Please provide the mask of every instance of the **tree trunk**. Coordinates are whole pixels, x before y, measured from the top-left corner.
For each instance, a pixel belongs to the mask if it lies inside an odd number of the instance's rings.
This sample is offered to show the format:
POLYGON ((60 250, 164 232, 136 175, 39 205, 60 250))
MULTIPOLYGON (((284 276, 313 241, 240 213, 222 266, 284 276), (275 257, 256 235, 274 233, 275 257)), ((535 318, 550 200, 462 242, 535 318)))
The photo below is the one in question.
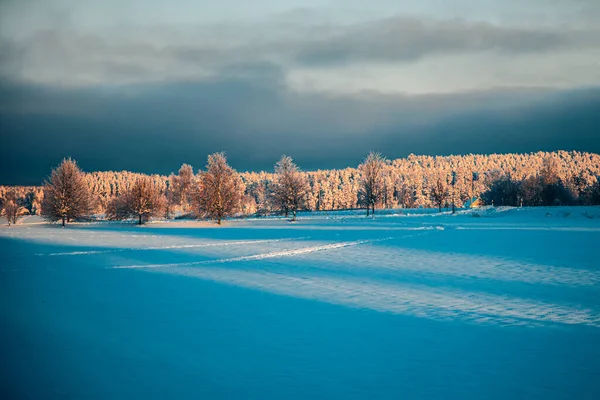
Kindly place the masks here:
POLYGON ((369 216, 370 210, 370 206, 367 206, 367 218, 369 216))
POLYGON ((453 183, 452 194, 452 214, 456 213, 455 212, 455 192, 454 185, 453 183))
POLYGON ((139 214, 138 217, 139 218, 138 223, 140 225, 142 225, 142 216, 143 215, 139 214))
POLYGON ((64 215, 62 218, 62 226, 64 229, 65 225, 65 219, 66 219, 64 215))
POLYGON ((221 221, 222 219, 221 215, 218 215, 217 220, 218 225, 221 225, 221 221))
POLYGON ((293 210, 293 216, 292 221, 296 221, 296 210, 293 210))

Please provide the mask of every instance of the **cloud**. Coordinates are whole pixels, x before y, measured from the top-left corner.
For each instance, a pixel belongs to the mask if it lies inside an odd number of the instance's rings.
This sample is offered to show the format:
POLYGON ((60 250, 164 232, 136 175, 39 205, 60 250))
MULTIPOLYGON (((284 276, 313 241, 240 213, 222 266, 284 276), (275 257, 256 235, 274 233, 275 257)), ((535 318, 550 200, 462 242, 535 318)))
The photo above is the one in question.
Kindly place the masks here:
POLYGON ((74 156, 86 170, 126 169, 143 172, 169 174, 186 161, 197 168, 205 165, 207 153, 226 150, 233 166, 240 170, 272 170, 273 164, 282 153, 291 155, 303 169, 355 166, 370 149, 381 151, 391 159, 411 154, 448 154, 502 152, 523 152, 561 149, 600 152, 600 143, 596 129, 599 124, 600 90, 559 92, 549 91, 514 90, 445 95, 410 96, 369 93, 346 96, 293 92, 281 83, 280 72, 265 68, 252 77, 223 79, 206 82, 168 83, 114 88, 43 88, 4 82, 0 86, 0 128, 5 149, 10 149, 0 161, 0 183, 37 184, 64 156, 74 156))
POLYGON ((109 29, 87 30, 71 18, 62 15, 36 27, 30 27, 28 35, 0 35, 0 73, 4 79, 50 85, 83 86, 209 80, 219 79, 236 74, 245 75, 242 65, 274 65, 287 79, 285 83, 298 90, 323 90, 343 92, 342 87, 352 87, 352 92, 370 90, 415 93, 479 90, 496 87, 525 86, 531 81, 529 65, 545 65, 535 73, 535 86, 566 88, 593 84, 598 81, 597 63, 600 52, 600 26, 585 25, 581 28, 557 25, 545 26, 538 25, 520 26, 456 19, 439 19, 401 15, 357 22, 328 21, 306 12, 286 14, 282 21, 272 18, 240 22, 202 23, 176 26, 155 24, 151 25, 122 24, 109 29), (444 70, 446 64, 455 69, 456 76, 426 89, 432 70, 441 75, 436 66, 444 70), (556 75, 572 78, 573 82, 556 83, 556 75), (397 78, 398 74, 402 74, 417 85, 408 85, 397 78), (582 67, 573 72, 573 59, 582 67), (355 70, 365 71, 362 78, 355 70), (373 84, 378 79, 385 82, 373 84))
POLYGON ((304 169, 355 166, 368 150, 380 150, 393 159, 412 153, 441 154, 475 152, 515 152, 562 149, 600 152, 597 130, 600 104, 600 22, 597 1, 540 0, 524 2, 463 1, 464 19, 453 16, 454 5, 433 8, 415 1, 404 11, 379 2, 372 13, 341 17, 342 10, 303 9, 228 21, 208 13, 200 17, 176 15, 174 9, 143 9, 129 8, 118 19, 106 18, 121 11, 116 1, 74 6, 71 12, 46 12, 41 0, 0 2, 0 127, 4 147, 11 149, 0 161, 0 183, 38 183, 62 157, 72 155, 88 170, 117 169, 164 173, 175 171, 184 161, 200 168, 210 152, 225 150, 237 169, 269 169, 281 153, 291 154, 304 169))
POLYGON ((486 23, 476 23, 457 19, 441 21, 425 20, 403 17, 395 17, 334 29, 332 33, 300 45, 296 57, 300 63, 310 65, 346 64, 350 62, 393 62, 397 61, 404 62, 412 61, 434 54, 464 53, 494 50, 509 53, 521 53, 542 52, 563 47, 569 44, 572 40, 569 35, 556 31, 501 27, 486 23))

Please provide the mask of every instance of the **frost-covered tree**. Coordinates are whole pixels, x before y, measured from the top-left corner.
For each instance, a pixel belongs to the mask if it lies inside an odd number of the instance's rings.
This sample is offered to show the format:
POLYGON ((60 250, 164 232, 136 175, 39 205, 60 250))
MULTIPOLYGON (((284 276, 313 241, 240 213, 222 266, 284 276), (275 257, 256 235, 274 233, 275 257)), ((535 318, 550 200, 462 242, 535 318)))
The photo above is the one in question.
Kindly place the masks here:
POLYGON ((449 187, 447 179, 444 175, 444 173, 439 173, 434 179, 430 187, 429 188, 429 192, 432 200, 437 207, 440 212, 442 207, 445 203, 449 197, 450 193, 449 187))
POLYGON ((296 214, 298 210, 304 208, 308 192, 308 184, 306 179, 290 156, 283 155, 275 165, 275 170, 276 176, 274 181, 272 194, 273 198, 273 202, 280 211, 284 213, 286 217, 291 213, 293 222, 296 218, 296 214))
POLYGON ((560 178, 559 173, 559 167, 557 159, 548 154, 543 160, 542 166, 539 172, 539 175, 541 179, 541 183, 545 185, 550 185, 558 183, 560 178))
POLYGON ((180 207, 182 212, 184 213, 189 212, 193 196, 193 191, 196 186, 195 179, 196 181, 192 166, 184 163, 179 170, 177 175, 171 175, 169 179, 169 199, 171 203, 180 207))
POLYGON ((165 207, 166 200, 149 176, 141 176, 128 188, 120 196, 113 199, 107 207, 106 213, 109 220, 122 220, 135 217, 140 225, 155 217, 162 215, 165 207))
POLYGON ((244 199, 244 208, 250 213, 256 213, 260 215, 268 215, 273 210, 271 191, 272 181, 271 174, 264 172, 257 173, 251 172, 246 172, 241 175, 243 181, 246 187, 246 199, 244 199))
POLYGON ((367 217, 369 214, 369 209, 372 209, 373 216, 375 213, 375 206, 382 200, 384 189, 384 183, 386 159, 379 153, 371 151, 369 154, 358 168, 361 174, 359 197, 359 201, 367 210, 367 217))
POLYGON ((22 215, 23 209, 18 203, 17 197, 14 191, 12 191, 7 193, 2 205, 2 214, 6 219, 9 226, 16 223, 20 215, 22 215))
MULTIPOLYGON (((521 196, 524 205, 569 204, 575 201, 583 205, 590 204, 592 187, 600 174, 600 155, 591 153, 558 151, 553 153, 542 152, 523 154, 505 154, 450 156, 418 156, 412 154, 405 158, 393 160, 386 168, 383 195, 376 207, 437 207, 430 193, 431 186, 435 183, 439 172, 448 175, 450 171, 456 171, 455 199, 458 206, 473 198, 479 197, 491 187, 494 182, 508 176, 522 187, 521 196)), ((361 185, 361 172, 355 167, 339 170, 324 170, 301 172, 308 182, 308 188, 305 207, 312 210, 332 210, 365 207, 361 185)), ((103 171, 86 174, 86 180, 94 202, 94 212, 102 214, 111 200, 125 191, 141 174, 124 171, 103 171)), ((242 212, 267 214, 274 210, 271 193, 276 174, 267 172, 245 172, 240 174, 247 189, 242 212)), ((18 204, 25 207, 31 214, 39 213, 43 199, 43 187, 14 187, 0 186, 0 204, 8 191, 15 190, 18 204)), ((152 180, 162 193, 168 194, 175 209, 180 207, 179 203, 175 203, 168 187, 172 177, 152 175, 152 180)), ((192 191, 194 198, 199 185, 197 181, 192 191)))
POLYGON ((57 168, 53 170, 50 177, 44 184, 44 198, 42 202, 42 217, 53 222, 58 221, 62 221, 62 226, 74 219, 85 217, 89 215, 91 211, 91 198, 85 175, 80 169, 75 161, 70 158, 64 160, 57 168))
POLYGON ((400 178, 396 180, 395 187, 395 196, 399 205, 403 208, 410 208, 414 207, 415 203, 415 188, 413 187, 407 182, 400 178))
POLYGON ((227 163, 225 153, 220 152, 208 155, 207 170, 200 175, 201 186, 197 200, 197 207, 200 213, 216 220, 220 226, 223 218, 231 216, 240 210, 242 198, 245 190, 245 186, 238 173, 231 167, 227 163))

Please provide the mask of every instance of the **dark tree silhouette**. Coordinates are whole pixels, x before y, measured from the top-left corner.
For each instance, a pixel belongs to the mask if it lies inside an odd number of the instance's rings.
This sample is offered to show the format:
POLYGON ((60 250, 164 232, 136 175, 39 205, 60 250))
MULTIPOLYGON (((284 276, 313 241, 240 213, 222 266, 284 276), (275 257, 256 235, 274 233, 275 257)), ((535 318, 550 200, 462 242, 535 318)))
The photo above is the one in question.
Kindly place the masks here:
POLYGON ((429 191, 432 200, 437 207, 440 212, 442 207, 448 198, 450 194, 447 180, 441 172, 435 179, 432 185, 430 186, 429 191))
POLYGON ((593 205, 600 205, 600 176, 597 181, 586 189, 583 194, 586 204, 593 205))
POLYGON ((499 205, 518 206, 522 195, 520 191, 521 189, 518 183, 513 180, 508 176, 504 176, 492 184, 489 190, 485 192, 482 196, 483 201, 487 204, 501 206, 499 205))

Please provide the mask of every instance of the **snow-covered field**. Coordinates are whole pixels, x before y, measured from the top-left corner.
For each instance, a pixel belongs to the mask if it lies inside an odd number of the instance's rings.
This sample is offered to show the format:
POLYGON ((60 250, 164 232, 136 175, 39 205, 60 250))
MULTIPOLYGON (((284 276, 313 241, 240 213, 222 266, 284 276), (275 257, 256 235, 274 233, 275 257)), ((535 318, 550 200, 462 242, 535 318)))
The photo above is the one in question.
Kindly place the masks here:
POLYGON ((489 398, 600 399, 600 207, 522 209, 499 208, 460 212, 455 215, 392 210, 368 219, 360 212, 304 213, 295 224, 276 218, 229 221, 222 227, 202 222, 160 222, 141 227, 120 223, 73 224, 64 229, 28 216, 18 226, 0 228, 0 330, 2 370, 0 379, 2 398, 162 399, 197 398, 301 398, 489 398))

